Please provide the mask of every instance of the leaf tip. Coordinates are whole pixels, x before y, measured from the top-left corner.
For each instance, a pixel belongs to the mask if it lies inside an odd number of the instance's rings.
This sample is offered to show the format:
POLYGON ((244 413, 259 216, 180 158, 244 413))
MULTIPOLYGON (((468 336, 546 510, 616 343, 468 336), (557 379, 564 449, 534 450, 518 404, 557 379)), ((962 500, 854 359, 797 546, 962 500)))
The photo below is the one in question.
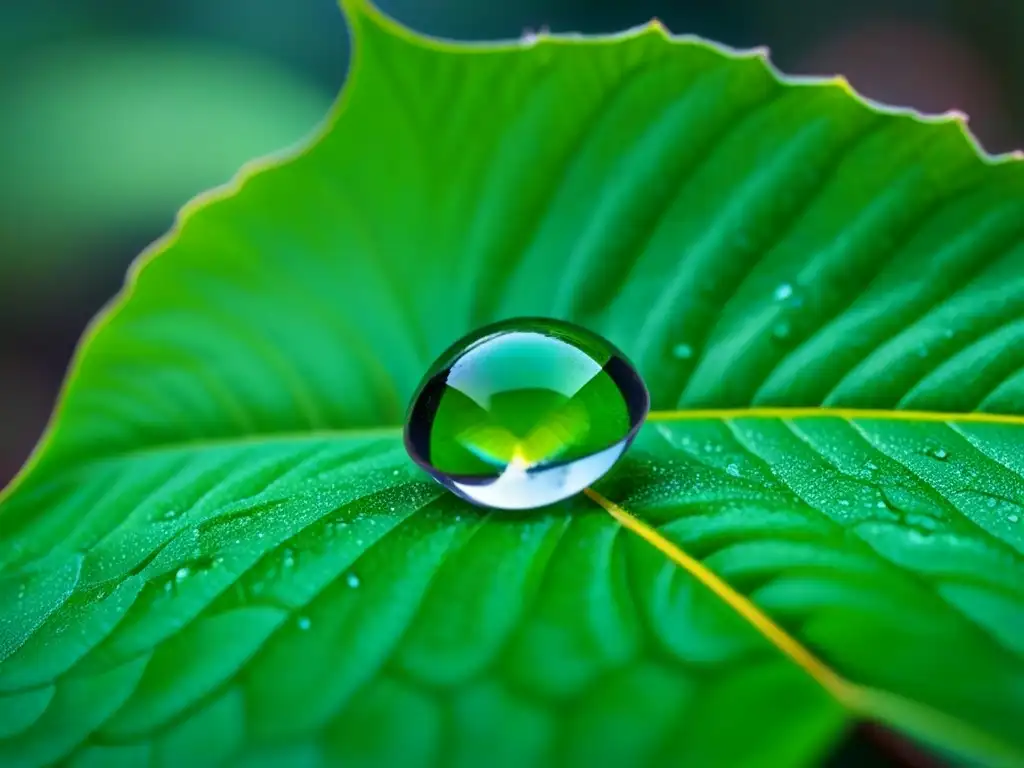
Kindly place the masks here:
POLYGON ((350 34, 354 35, 361 22, 370 22, 375 26, 385 30, 398 37, 416 37, 415 33, 408 29, 392 18, 375 4, 374 0, 338 0, 343 15, 350 29, 350 34))
POLYGON ((346 18, 350 21, 359 16, 366 15, 367 12, 373 10, 372 3, 368 0, 339 0, 339 5, 346 18))
POLYGON ((652 17, 652 19, 648 22, 646 30, 665 38, 671 38, 671 32, 659 17, 652 17))

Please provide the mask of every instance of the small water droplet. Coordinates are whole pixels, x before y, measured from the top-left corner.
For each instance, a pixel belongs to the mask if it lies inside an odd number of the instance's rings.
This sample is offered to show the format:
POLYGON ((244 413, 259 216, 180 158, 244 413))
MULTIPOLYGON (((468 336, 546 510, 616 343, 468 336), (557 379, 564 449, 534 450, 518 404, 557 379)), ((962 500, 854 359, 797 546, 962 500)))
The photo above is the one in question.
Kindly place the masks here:
POLYGON ((884 509, 887 508, 887 503, 883 500, 878 500, 875 506, 880 509, 884 509))
POLYGON ((283 566, 286 568, 290 568, 294 566, 295 562, 294 554, 291 549, 285 549, 283 552, 283 566))
POLYGON ((346 582, 349 587, 354 589, 360 586, 361 581, 359 577, 354 573, 350 572, 346 578, 346 582))
POLYGON ((989 508, 995 508, 997 505, 997 499, 990 497, 986 499, 986 506, 989 508))
POLYGON ((773 296, 776 301, 782 301, 792 296, 793 294, 793 286, 788 283, 781 283, 774 291, 773 296))
POLYGON ((947 460, 949 455, 945 449, 941 447, 930 447, 926 450, 926 454, 935 459, 941 461, 947 460))
POLYGON ((905 519, 906 524, 916 526, 930 532, 938 529, 938 522, 932 518, 925 515, 912 514, 908 514, 905 519))
POLYGON ((851 502, 847 499, 840 499, 838 502, 839 505, 844 506, 849 506, 851 502))
POLYGON ((257 538, 260 539, 264 538, 264 533, 262 532, 258 532, 257 534, 257 538))
POLYGON ((871 472, 876 471, 879 469, 878 465, 873 462, 869 461, 865 465, 866 469, 871 472))
POLYGON ((394 476, 398 476, 399 475, 399 471, 400 470, 396 469, 392 471, 392 475, 394 476))
POLYGON ((311 625, 311 621, 308 617, 304 616, 300 616, 297 620, 297 625, 299 629, 304 631, 309 629, 311 625))
POLYGON ((1008 522, 1015 524, 1020 520, 1019 516, 1015 514, 1012 514, 1007 517, 1008 522))
POLYGON ((549 34, 548 26, 543 26, 536 30, 529 28, 524 28, 523 34, 521 35, 520 42, 522 46, 532 46, 537 44, 541 39, 549 34))
POLYGON ((176 571, 175 576, 175 581, 180 584, 184 579, 188 577, 190 570, 188 567, 182 566, 176 571))
POLYGON ((788 321, 782 320, 775 324, 772 329, 772 336, 778 340, 785 340, 791 335, 791 326, 788 321))
POLYGON ((740 470, 738 465, 734 463, 731 463, 726 466, 726 473, 733 477, 740 477, 740 470))
POLYGON ((693 354, 693 350, 691 346, 684 343, 674 345, 672 352, 674 357, 679 360, 686 360, 691 358, 693 354))

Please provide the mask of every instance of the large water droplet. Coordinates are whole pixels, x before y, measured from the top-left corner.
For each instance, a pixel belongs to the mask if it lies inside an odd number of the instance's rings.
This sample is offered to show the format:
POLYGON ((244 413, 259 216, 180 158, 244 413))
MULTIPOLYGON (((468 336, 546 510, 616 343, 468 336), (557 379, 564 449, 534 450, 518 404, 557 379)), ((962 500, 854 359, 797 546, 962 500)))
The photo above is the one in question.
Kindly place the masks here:
POLYGON ((554 503, 578 492, 604 475, 624 453, 649 411, 649 396, 642 380, 623 354, 606 340, 582 328, 561 321, 532 318, 507 321, 480 329, 452 345, 430 369, 412 401, 404 439, 410 456, 440 482, 461 497, 483 506, 508 509, 529 509, 554 503))

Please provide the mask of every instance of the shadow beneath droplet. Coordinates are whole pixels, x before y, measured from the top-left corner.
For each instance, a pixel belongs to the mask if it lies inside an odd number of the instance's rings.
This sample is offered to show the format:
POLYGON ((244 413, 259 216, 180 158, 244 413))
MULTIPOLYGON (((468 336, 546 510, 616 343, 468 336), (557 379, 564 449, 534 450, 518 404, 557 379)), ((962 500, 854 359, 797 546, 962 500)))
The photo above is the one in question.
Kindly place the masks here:
POLYGON ((876 768, 939 768, 946 764, 922 746, 888 728, 875 724, 861 722, 857 724, 826 758, 821 763, 822 768, 859 768, 863 766, 872 766, 876 768))

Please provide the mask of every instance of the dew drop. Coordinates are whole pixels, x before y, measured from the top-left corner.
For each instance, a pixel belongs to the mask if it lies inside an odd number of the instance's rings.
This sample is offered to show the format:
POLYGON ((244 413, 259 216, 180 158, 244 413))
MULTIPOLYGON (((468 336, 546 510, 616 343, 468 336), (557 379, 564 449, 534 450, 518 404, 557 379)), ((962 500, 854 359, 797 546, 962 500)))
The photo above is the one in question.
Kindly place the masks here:
POLYGON ((189 568, 183 566, 178 569, 175 574, 175 582, 180 583, 186 579, 190 572, 189 568))
POLYGON ((521 45, 529 47, 535 45, 550 33, 546 26, 543 26, 536 30, 529 28, 525 28, 521 37, 520 40, 521 45))
POLYGON ((1012 514, 1007 517, 1007 519, 1010 523, 1015 524, 1020 520, 1019 516, 1015 514, 1012 514))
POLYGON ((949 454, 943 447, 929 447, 926 451, 927 455, 939 461, 944 461, 948 459, 949 454))
POLYGON ((350 572, 346 578, 346 582, 348 586, 353 589, 359 587, 361 582, 359 577, 354 573, 350 572))
POLYGON ((782 320, 775 324, 772 329, 772 336, 778 340, 785 340, 791 335, 791 326, 788 321, 782 320))
POLYGON ((311 621, 308 617, 304 616, 300 616, 297 620, 297 625, 299 629, 304 631, 308 630, 311 626, 311 621))
POLYGON ((295 562, 294 554, 291 549, 285 549, 283 552, 283 559, 282 563, 285 568, 290 568, 294 566, 295 562))
POLYGON ((740 477, 740 470, 738 465, 734 463, 731 463, 726 466, 725 472, 733 477, 740 477))
POLYGON ((776 301, 783 301, 789 298, 793 295, 793 286, 788 283, 781 283, 774 291, 773 296, 776 301))
POLYGON ((930 532, 938 529, 938 522, 932 518, 925 515, 910 514, 906 516, 905 521, 908 525, 913 525, 930 532))
POLYGON ((603 476, 620 458, 634 438, 649 409, 649 394, 635 369, 611 343, 583 328, 556 320, 529 318, 512 320, 485 327, 456 342, 431 367, 413 398, 405 430, 405 445, 412 459, 453 493, 481 506, 505 509, 529 509, 549 505, 573 495, 603 476))
POLYGON ((691 346, 685 343, 681 343, 674 346, 672 351, 673 357, 679 360, 685 360, 690 359, 693 355, 693 350, 691 346))

